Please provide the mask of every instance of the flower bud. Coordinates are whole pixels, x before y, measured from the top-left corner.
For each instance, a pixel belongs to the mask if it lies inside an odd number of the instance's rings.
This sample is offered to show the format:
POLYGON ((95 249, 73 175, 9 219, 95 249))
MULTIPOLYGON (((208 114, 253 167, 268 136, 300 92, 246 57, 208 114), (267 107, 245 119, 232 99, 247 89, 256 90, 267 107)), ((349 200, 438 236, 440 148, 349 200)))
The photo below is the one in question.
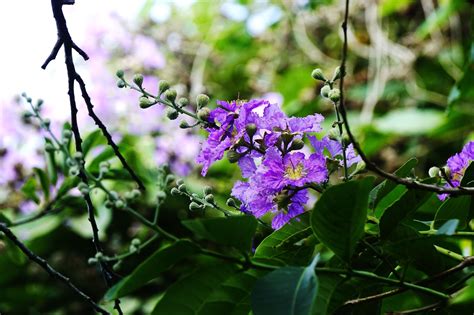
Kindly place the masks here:
POLYGON ((178 186, 178 190, 181 192, 187 192, 187 188, 185 184, 182 184, 178 186))
POLYGON ((73 158, 76 160, 82 160, 83 158, 83 154, 80 152, 76 152, 73 154, 73 158))
POLYGON ((166 113, 166 117, 167 115, 168 119, 173 120, 177 119, 179 115, 178 111, 176 111, 176 110, 172 108, 168 108, 166 113))
POLYGON ((131 191, 131 195, 133 199, 135 199, 141 196, 141 191, 137 189, 134 189, 131 191))
POLYGON ((178 180, 177 178, 176 185, 178 186, 184 184, 184 180, 180 178, 178 180))
POLYGON ((69 175, 71 176, 75 176, 79 175, 79 167, 75 166, 74 166, 70 168, 69 171, 69 175))
POLYGON ((55 150, 55 149, 54 145, 50 143, 46 143, 45 146, 45 151, 48 152, 54 152, 55 150))
POLYGON ((198 203, 194 202, 191 202, 189 205, 189 210, 192 211, 197 211, 201 209, 201 207, 198 203))
POLYGON ((70 139, 72 136, 72 131, 68 129, 64 129, 62 133, 63 138, 66 139, 70 139))
POLYGON ((438 167, 434 166, 435 167, 431 167, 428 172, 429 176, 433 178, 436 177, 438 177, 440 173, 440 169, 438 167))
POLYGON ((114 206, 118 209, 123 209, 125 207, 125 203, 121 200, 119 199, 115 201, 114 206))
POLYGON ((331 81, 333 82, 341 78, 341 70, 339 66, 337 67, 336 68, 334 72, 333 77, 331 81))
POLYGON ((180 193, 179 189, 178 189, 175 187, 174 186, 171 190, 171 195, 176 196, 180 195, 180 193))
POLYGON ((120 69, 116 71, 116 76, 119 78, 123 78, 124 76, 124 71, 120 69))
POLYGON ((197 113, 198 118, 203 121, 208 121, 208 120, 210 116, 210 109, 206 107, 199 109, 197 113))
POLYGON ((37 102, 36 106, 38 107, 36 108, 40 108, 44 103, 44 101, 42 99, 38 99, 37 102))
POLYGON ((164 80, 160 80, 158 84, 159 86, 159 93, 160 95, 166 91, 170 88, 170 86, 168 82, 169 81, 164 80))
POLYGON ((340 90, 336 88, 335 88, 331 90, 328 95, 329 99, 334 102, 338 102, 340 98, 340 90))
POLYGON ((158 191, 156 195, 157 200, 161 201, 165 199, 166 199, 167 196, 165 192, 163 191, 158 191))
POLYGON ((168 174, 166 177, 165 181, 167 185, 174 181, 176 177, 174 177, 176 176, 172 174, 168 174))
POLYGON ((184 120, 183 119, 180 123, 179 127, 183 129, 189 128, 190 127, 188 123, 184 120))
POLYGON ((177 96, 177 91, 174 89, 168 89, 165 93, 165 98, 171 102, 174 102, 177 96))
POLYGON ((321 89, 320 91, 320 95, 325 98, 328 98, 329 97, 329 93, 331 90, 330 86, 329 85, 324 85, 321 89))
POLYGON ((241 158, 241 154, 240 154, 234 150, 229 150, 227 153, 227 159, 228 159, 230 163, 236 163, 241 158))
POLYGON ((140 247, 141 243, 140 239, 136 238, 134 238, 133 240, 132 238, 131 244, 138 247, 139 245, 140 247))
POLYGON ((46 118, 47 119, 44 119, 42 124, 44 128, 48 129, 49 128, 51 123, 50 119, 46 118))
POLYGON ((95 259, 99 260, 103 259, 103 255, 104 256, 102 252, 97 252, 95 256, 95 259))
POLYGON ((209 194, 207 195, 206 195, 204 199, 205 199, 206 202, 213 204, 214 202, 214 196, 213 194, 209 194))
POLYGON ((108 209, 112 209, 114 205, 113 204, 110 200, 106 200, 104 203, 104 206, 108 209))
POLYGON ((124 88, 126 85, 126 83, 122 80, 118 80, 116 84, 118 88, 124 88))
POLYGON ((142 74, 135 74, 133 78, 133 82, 139 87, 141 88, 143 83, 143 81, 144 79, 142 74))
POLYGON ((328 135, 329 139, 339 141, 340 136, 339 131, 337 128, 331 128, 328 133, 328 135))
POLYGON ((89 265, 95 265, 93 264, 97 263, 97 259, 95 258, 89 258, 87 262, 88 262, 89 265))
POLYGON ((252 123, 249 124, 245 126, 246 130, 246 131, 250 138, 252 138, 255 134, 257 130, 257 128, 256 124, 252 123))
POLYGON ((293 150, 299 150, 303 148, 304 146, 304 141, 301 139, 296 138, 296 139, 293 140, 291 145, 289 149, 290 151, 293 150))
POLYGON ((187 98, 183 97, 182 97, 178 100, 177 104, 181 107, 184 107, 188 105, 189 104, 189 100, 187 98))
POLYGON ((155 102, 151 100, 144 96, 143 96, 139 98, 139 104, 140 108, 145 109, 150 107, 156 104, 155 102))
POLYGON ((205 186, 203 190, 204 194, 207 195, 212 193, 212 188, 209 186, 205 186))
POLYGON ((448 166, 444 166, 443 169, 444 174, 446 174, 447 178, 451 178, 451 170, 448 166))
POLYGON ((209 101, 210 100, 208 96, 204 94, 199 94, 196 98, 197 107, 200 108, 204 107, 208 105, 209 101))
POLYGON ((129 251, 130 253, 134 253, 138 251, 138 247, 133 245, 132 243, 129 247, 129 251))
POLYGON ((232 207, 236 207, 236 204, 234 199, 233 198, 229 198, 228 200, 227 198, 226 204, 227 206, 232 207))
POLYGON ((318 68, 313 70, 311 76, 316 80, 324 81, 325 82, 327 80, 324 75, 321 69, 318 68))

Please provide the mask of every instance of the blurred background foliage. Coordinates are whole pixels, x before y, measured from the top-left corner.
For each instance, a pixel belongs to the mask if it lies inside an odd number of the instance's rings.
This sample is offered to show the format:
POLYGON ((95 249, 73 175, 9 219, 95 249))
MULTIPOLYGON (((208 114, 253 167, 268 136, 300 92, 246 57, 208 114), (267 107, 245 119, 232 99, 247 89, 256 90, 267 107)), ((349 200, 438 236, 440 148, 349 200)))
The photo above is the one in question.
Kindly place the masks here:
MULTIPOLYGON (((96 25, 86 25, 91 36, 81 45, 92 59, 82 66, 88 70, 88 84, 101 117, 120 140, 123 153, 142 177, 146 178, 150 189, 146 197, 134 206, 147 216, 152 215, 157 188, 154 184, 158 163, 168 163, 173 171, 181 176, 188 176, 189 188, 199 191, 204 184, 215 187, 218 202, 224 202, 233 183, 239 176, 238 170, 226 161, 217 163, 206 178, 201 178, 194 162, 203 132, 179 130, 178 123, 168 122, 162 109, 141 110, 138 106, 138 94, 116 88, 114 74, 117 69, 123 69, 129 76, 143 72, 147 89, 156 94, 158 79, 167 79, 178 89, 178 95, 193 98, 200 93, 207 93, 213 100, 266 98, 281 105, 288 114, 299 116, 319 112, 325 116, 326 132, 334 121, 332 105, 318 96, 321 86, 310 77, 311 70, 319 66, 329 77, 340 61, 342 42, 341 22, 344 8, 340 1, 323 0, 265 1, 191 1, 186 3, 146 0, 132 24, 113 16, 98 20, 96 25)), ((472 6, 468 1, 454 0, 374 0, 370 1, 351 1, 349 31, 349 50, 346 89, 350 119, 363 146, 370 157, 386 170, 393 171, 414 155, 419 161, 417 173, 422 177, 433 164, 440 166, 468 140, 474 140, 474 71, 474 47, 472 41, 472 6)), ((95 267, 87 264, 88 258, 94 255, 83 202, 69 181, 62 175, 61 162, 51 166, 51 158, 40 153, 43 144, 42 135, 38 133, 39 144, 17 161, 12 158, 14 151, 7 140, 1 142, 2 174, 13 174, 1 180, 0 219, 19 223, 35 215, 55 197, 59 213, 17 227, 13 230, 36 252, 97 299, 105 292, 105 286, 95 267), (33 156, 42 161, 35 170, 28 165, 33 156), (60 179, 51 182, 57 168, 60 179)), ((90 309, 31 262, 2 238, 0 247, 0 313, 5 314, 87 314, 90 309)), ((125 213, 105 208, 103 194, 94 194, 102 240, 108 253, 126 252, 132 238, 148 239, 148 232, 125 213)), ((127 314, 148 314, 166 287, 197 262, 188 260, 161 275, 146 287, 123 299, 122 304, 127 314)), ((114 171, 106 185, 121 193, 134 187, 98 134, 90 124, 85 130, 90 149, 86 159, 88 169, 97 173, 101 161, 110 160, 114 171)), ((161 224, 178 235, 189 235, 178 220, 202 214, 189 212, 185 199, 167 198, 160 214, 161 224)), ((166 243, 156 239, 143 251, 123 261, 118 273, 127 275, 141 260, 166 243)), ((17 128, 38 131, 33 121, 17 128)), ((63 122, 53 118, 56 133, 61 132, 63 122)))

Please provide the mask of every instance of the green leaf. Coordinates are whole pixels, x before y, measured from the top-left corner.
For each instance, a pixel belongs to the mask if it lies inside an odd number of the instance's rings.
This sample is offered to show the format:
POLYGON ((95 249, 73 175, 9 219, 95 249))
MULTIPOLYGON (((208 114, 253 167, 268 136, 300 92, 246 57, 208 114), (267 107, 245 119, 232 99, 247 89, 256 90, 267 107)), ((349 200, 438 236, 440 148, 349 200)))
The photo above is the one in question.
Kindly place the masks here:
POLYGON ((310 315, 313 308, 314 301, 318 291, 318 280, 315 271, 315 267, 319 258, 318 254, 308 267, 283 267, 272 272, 257 281, 251 296, 252 306, 252 310, 255 315, 310 315))
POLYGON ((309 238, 314 235, 309 224, 309 213, 304 213, 291 221, 278 230, 274 231, 262 241, 256 249, 254 256, 254 258, 259 258, 276 259, 291 265, 307 265, 313 254, 314 246, 310 246, 316 244, 316 241, 309 238))
POLYGON ((311 224, 316 237, 339 257, 345 261, 349 261, 355 249, 356 244, 364 232, 364 227, 367 216, 368 196, 372 187, 373 177, 368 177, 361 180, 353 181, 330 187, 323 193, 313 209, 311 219, 311 224))
POLYGON ((97 145, 106 143, 105 139, 106 138, 102 136, 102 131, 98 129, 94 131, 87 135, 82 144, 82 148, 84 156, 85 157, 92 148, 97 145))
POLYGON ((199 268, 187 276, 170 286, 153 310, 152 315, 171 314, 187 315, 240 314, 248 314, 249 309, 244 312, 231 312, 227 313, 213 312, 204 313, 203 308, 212 309, 212 303, 216 303, 216 297, 220 294, 229 294, 225 298, 221 296, 222 302, 227 302, 234 301, 234 305, 238 306, 240 301, 244 298, 245 293, 249 290, 247 287, 252 280, 235 278, 237 270, 237 266, 229 264, 218 264, 216 265, 203 267, 199 268))
POLYGON ((81 180, 77 177, 67 177, 63 182, 59 188, 57 194, 57 196, 58 198, 63 196, 68 193, 71 189, 77 186, 80 181, 81 180))
POLYGON ((40 182, 41 187, 45 198, 47 200, 49 200, 50 192, 50 181, 48 175, 41 169, 37 168, 33 168, 33 170, 40 182))
POLYGON ((318 290, 314 306, 312 315, 325 315, 328 313, 328 309, 332 296, 334 292, 339 286, 344 279, 341 276, 332 274, 319 274, 318 277, 318 284, 319 282, 318 290))
POLYGON ((453 219, 449 220, 444 224, 440 227, 436 233, 436 235, 453 235, 458 227, 459 221, 458 219, 453 219))
POLYGON ((440 6, 432 13, 428 17, 418 28, 415 33, 419 37, 422 39, 431 34, 434 30, 439 29, 443 26, 449 22, 449 18, 458 11, 460 11, 466 4, 466 0, 450 0, 448 1, 442 1, 440 6))
POLYGON ((158 250, 138 266, 131 274, 124 278, 107 291, 105 298, 107 300, 112 300, 123 296, 143 286, 158 276, 159 274, 183 259, 198 252, 199 248, 193 243, 189 241, 181 240, 164 248, 158 250))
MULTIPOLYGON (((398 186, 394 181, 385 180, 374 188, 370 193, 370 200, 369 204, 371 209, 375 208, 376 205, 387 195, 398 186)), ((409 176, 415 166, 417 165, 418 161, 416 158, 412 158, 406 162, 398 169, 393 173, 399 177, 405 177, 409 176)))
MULTIPOLYGON (((57 172, 57 166, 55 152, 49 152, 45 151, 47 170, 48 176, 52 184, 55 185, 57 182, 58 177, 57 172)), ((52 144, 52 141, 48 139, 45 139, 46 142, 52 144)))
POLYGON ((243 215, 239 216, 212 218, 187 220, 181 221, 183 225, 194 233, 199 237, 221 244, 231 246, 244 251, 249 251, 252 245, 252 241, 257 227, 257 220, 252 216, 243 215))
POLYGON ((442 204, 438 209, 435 218, 434 227, 438 229, 442 225, 447 221, 453 219, 457 219, 461 228, 463 228, 467 226, 470 211, 472 196, 458 196, 456 197, 451 197, 446 200, 442 204))
POLYGON ((387 239, 392 232, 396 229, 397 225, 416 211, 433 193, 428 191, 419 190, 411 189, 402 196, 402 197, 385 210, 380 220, 380 234, 382 238, 387 239))
POLYGON ((32 176, 25 182, 21 188, 21 192, 29 199, 34 201, 36 204, 40 204, 40 200, 36 193, 37 182, 36 181, 34 177, 32 176))

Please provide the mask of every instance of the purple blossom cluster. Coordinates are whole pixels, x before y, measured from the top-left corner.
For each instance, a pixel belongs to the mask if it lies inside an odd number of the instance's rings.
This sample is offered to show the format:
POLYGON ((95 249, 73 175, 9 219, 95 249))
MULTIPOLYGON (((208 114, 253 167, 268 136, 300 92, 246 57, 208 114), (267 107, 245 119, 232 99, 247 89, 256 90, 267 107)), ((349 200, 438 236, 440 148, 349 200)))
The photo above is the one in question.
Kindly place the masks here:
MULTIPOLYGON (((462 179, 466 170, 472 161, 474 161, 474 141, 470 141, 463 147, 462 151, 454 155, 447 160, 447 166, 450 171, 449 178, 450 182, 445 185, 447 187, 451 187, 451 185, 455 187, 459 187, 462 179)), ((438 196, 441 200, 445 200, 448 196, 447 194, 442 194, 438 196)))
MULTIPOLYGON (((238 162, 244 181, 236 181, 231 194, 241 202, 240 211, 251 214, 258 218, 268 213, 273 213, 272 228, 279 229, 294 217, 304 212, 304 206, 309 200, 308 189, 320 186, 328 180, 329 172, 327 165, 328 158, 340 161, 343 148, 340 142, 325 137, 321 140, 308 134, 322 131, 321 124, 324 118, 320 113, 303 117, 288 117, 279 106, 264 100, 217 102, 218 107, 210 113, 209 122, 212 126, 207 128, 209 135, 197 158, 197 163, 203 165, 202 175, 206 175, 211 164, 223 158, 225 151, 230 162, 238 162), (304 136, 308 136, 314 151, 310 152, 303 142, 304 136)), ((348 167, 359 161, 352 148, 348 147, 346 151, 348 167)))

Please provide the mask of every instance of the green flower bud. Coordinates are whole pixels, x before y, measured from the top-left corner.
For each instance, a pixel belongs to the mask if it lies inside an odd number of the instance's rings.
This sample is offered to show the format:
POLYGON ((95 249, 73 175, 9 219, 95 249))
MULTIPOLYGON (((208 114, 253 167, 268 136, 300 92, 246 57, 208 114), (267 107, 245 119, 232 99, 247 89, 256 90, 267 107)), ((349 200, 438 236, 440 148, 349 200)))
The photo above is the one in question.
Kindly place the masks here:
POLYGON ((340 90, 336 88, 335 88, 331 90, 328 95, 329 99, 334 102, 338 102, 340 98, 340 90))
POLYGON ((26 100, 29 104, 30 103, 32 102, 32 98, 31 97, 27 97, 26 100))
POLYGON ((178 186, 184 184, 184 180, 180 178, 178 180, 177 178, 176 185, 178 186))
POLYGON ((163 191, 158 191, 156 195, 156 196, 159 201, 162 200, 166 199, 167 196, 165 192, 163 191))
POLYGON ((175 180, 176 176, 175 178, 175 175, 171 174, 169 174, 166 176, 166 180, 165 180, 167 185, 168 185, 175 180))
POLYGON ((436 177, 438 177, 440 173, 440 169, 438 167, 434 166, 435 167, 431 167, 428 172, 429 176, 433 178, 436 177))
POLYGON ((339 131, 337 128, 331 128, 328 133, 328 135, 329 139, 339 141, 340 138, 339 131))
POLYGON ((362 160, 360 160, 357 164, 356 166, 355 173, 358 173, 364 170, 365 170, 366 166, 366 163, 362 160))
POLYGON ((34 116, 35 115, 31 112, 27 111, 23 113, 23 118, 28 119, 34 116))
POLYGON ((139 87, 141 88, 143 83, 143 81, 144 79, 142 74, 135 74, 133 78, 133 82, 139 87))
POLYGON ((210 109, 206 107, 199 109, 197 113, 198 118, 203 121, 208 121, 208 120, 210 116, 210 109))
POLYGON ((79 171, 79 167, 75 166, 74 166, 70 168, 69 171, 69 175, 71 176, 75 176, 79 175, 80 169, 79 171))
POLYGON ((172 108, 168 108, 166 114, 166 115, 170 120, 174 120, 178 118, 179 114, 176 110, 172 108))
POLYGON ((213 204, 214 202, 214 196, 213 194, 209 194, 207 195, 206 195, 204 199, 205 199, 206 202, 213 204))
POLYGON ((36 108, 40 108, 44 103, 44 101, 42 99, 38 99, 37 102, 36 106, 38 107, 36 108))
POLYGON ((139 246, 141 245, 141 240, 137 238, 133 238, 135 239, 132 239, 131 244, 138 247, 139 246))
POLYGON ((451 170, 448 166, 444 166, 443 169, 444 173, 446 174, 447 178, 451 178, 451 170))
POLYGON ((50 143, 46 143, 45 146, 45 151, 48 152, 54 152, 55 150, 55 149, 54 145, 50 143))
POLYGON ((116 84, 118 88, 122 88, 126 87, 126 83, 122 80, 118 80, 116 84))
POLYGON ((341 73, 342 75, 340 67, 336 67, 335 71, 334 72, 333 77, 331 81, 333 81, 333 82, 341 78, 341 73))
POLYGON ((179 99, 177 103, 180 107, 184 107, 188 105, 189 104, 189 100, 187 98, 183 97, 179 98, 179 99))
POLYGON ((103 258, 104 256, 102 252, 98 252, 95 254, 95 258, 98 260, 104 259, 103 258))
POLYGON ((252 138, 255 134, 257 130, 257 126, 253 123, 249 123, 251 124, 246 125, 246 131, 250 138, 252 138))
POLYGON ((327 98, 329 97, 329 93, 331 90, 330 86, 328 85, 324 85, 321 89, 320 94, 322 97, 327 98))
POLYGON ((97 263, 97 259, 95 258, 89 258, 88 261, 89 266, 90 265, 95 265, 93 264, 97 263))
POLYGON ((83 154, 80 152, 76 152, 73 154, 73 158, 76 160, 82 160, 83 158, 83 154))
POLYGON ((208 96, 204 94, 199 94, 196 98, 197 107, 200 108, 204 107, 208 105, 209 101, 210 100, 208 96))
POLYGON ((133 189, 131 192, 132 199, 135 199, 140 197, 141 195, 141 191, 137 189, 133 189))
POLYGON ((176 196, 180 195, 180 193, 179 189, 178 189, 175 187, 174 186, 171 190, 171 195, 176 196))
POLYGON ((108 168, 106 169, 110 168, 110 163, 107 161, 103 161, 99 163, 99 168, 108 168))
POLYGON ((311 75, 315 80, 319 80, 325 82, 327 80, 324 75, 321 69, 318 68, 313 70, 311 75))
POLYGON ((236 207, 236 204, 234 199, 233 198, 229 198, 228 200, 227 198, 226 204, 227 206, 232 207, 236 207))
POLYGON ((144 96, 143 96, 139 98, 139 104, 140 108, 145 109, 150 107, 156 104, 155 102, 151 100, 144 96))
POLYGON ((132 244, 129 246, 129 251, 130 253, 134 253, 138 251, 138 247, 137 247, 132 244))
POLYGON ((236 163, 241 158, 241 154, 237 152, 234 150, 229 150, 227 153, 227 159, 228 159, 230 163, 236 163))
POLYGON ((62 133, 62 137, 65 139, 70 139, 72 136, 72 131, 68 129, 64 129, 62 133))
POLYGON ((187 192, 187 188, 185 184, 182 184, 178 186, 178 190, 181 192, 187 192))
POLYGON ((47 129, 48 128, 49 128, 51 123, 50 119, 46 118, 47 119, 44 119, 42 123, 43 127, 47 129))
POLYGON ((77 187, 79 190, 84 189, 88 189, 89 187, 86 183, 82 182, 80 182, 77 187))
POLYGON ((212 188, 209 186, 205 186, 203 190, 204 194, 207 195, 212 193, 212 188))
POLYGON ((116 72, 116 76, 119 78, 123 78, 124 76, 124 71, 120 69, 121 70, 117 70, 116 72))
POLYGON ((201 207, 198 203, 194 202, 191 202, 189 205, 189 210, 192 211, 197 211, 201 209, 201 207))
POLYGON ((123 209, 125 207, 125 203, 121 200, 119 199, 115 201, 114 206, 118 209, 123 209))
POLYGON ((164 80, 160 80, 158 84, 159 86, 159 93, 160 95, 166 91, 170 88, 170 86, 168 82, 169 81, 164 80))
POLYGON ((110 200, 107 200, 104 202, 104 206, 108 209, 112 209, 114 205, 110 200))
POLYGON ((177 96, 177 91, 174 89, 168 89, 165 93, 165 98, 171 102, 174 102, 177 96))
POLYGON ((303 148, 304 146, 304 141, 301 139, 299 139, 297 138, 293 140, 291 145, 289 149, 292 150, 299 150, 303 148))
POLYGON ((184 120, 183 119, 180 123, 179 127, 183 129, 189 128, 190 127, 188 123, 184 120))

